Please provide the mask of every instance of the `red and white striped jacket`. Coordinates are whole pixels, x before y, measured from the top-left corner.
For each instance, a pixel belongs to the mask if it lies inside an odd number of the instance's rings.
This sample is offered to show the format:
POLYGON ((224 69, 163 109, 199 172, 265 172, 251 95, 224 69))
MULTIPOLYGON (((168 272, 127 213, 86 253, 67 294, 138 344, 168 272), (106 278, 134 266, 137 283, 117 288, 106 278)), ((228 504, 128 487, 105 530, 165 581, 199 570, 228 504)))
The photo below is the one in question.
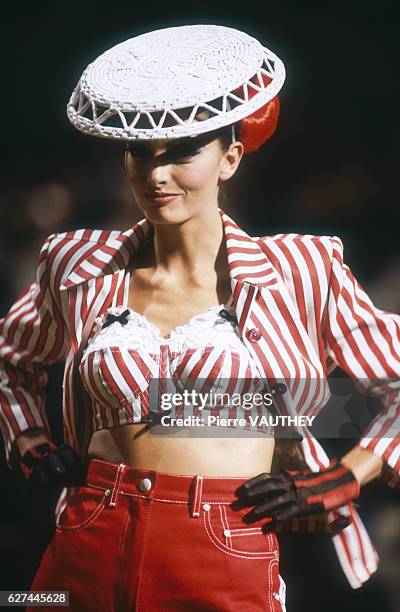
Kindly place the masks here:
MULTIPOLYGON (((375 307, 343 262, 342 242, 336 237, 289 234, 252 238, 220 209, 226 243, 234 306, 242 339, 264 378, 273 386, 275 381, 285 382, 287 391, 276 399, 283 414, 315 416, 329 399, 328 376, 338 365, 352 376, 358 387, 381 398, 383 407, 358 444, 384 459, 388 483, 396 487, 400 481, 400 440, 394 433, 400 429, 400 316, 385 312, 375 307)), ((153 236, 154 226, 144 218, 126 232, 91 230, 83 230, 51 235, 42 248, 38 268, 37 281, 22 293, 5 318, 0 320, 0 378, 1 424, 9 466, 14 439, 23 431, 37 426, 48 430, 44 401, 44 394, 47 378, 42 366, 65 359, 63 415, 65 441, 77 449, 81 449, 78 426, 80 413, 76 404, 76 363, 97 318, 112 306, 127 306, 129 283, 128 265, 142 244, 153 236)), ((365 529, 353 505, 349 504, 330 514, 333 521, 340 514, 353 517, 351 524, 333 539, 342 566, 353 588, 361 586, 376 569, 378 558, 365 529)), ((302 451, 309 467, 316 471, 328 464, 328 457, 309 430, 302 430, 302 451)))

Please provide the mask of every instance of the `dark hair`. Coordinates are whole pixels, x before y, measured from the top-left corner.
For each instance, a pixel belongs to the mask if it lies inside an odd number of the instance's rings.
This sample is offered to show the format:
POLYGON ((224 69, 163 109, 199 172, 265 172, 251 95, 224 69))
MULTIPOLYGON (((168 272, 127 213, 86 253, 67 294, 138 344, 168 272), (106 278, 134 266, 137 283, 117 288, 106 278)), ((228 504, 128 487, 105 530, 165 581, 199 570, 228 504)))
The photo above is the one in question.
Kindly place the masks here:
MULTIPOLYGON (((228 150, 232 142, 232 127, 233 126, 229 125, 217 130, 217 134, 221 144, 221 146, 224 151, 228 150)), ((235 134, 236 140, 239 140, 238 133, 239 135, 240 122, 234 123, 235 134)))
MULTIPOLYGON (((232 143, 232 125, 230 124, 228 125, 205 133, 202 137, 206 137, 208 141, 209 140, 219 139, 221 146, 222 150, 227 151, 232 143)), ((203 108, 199 113, 196 114, 196 119, 202 121, 211 118, 212 116, 211 112, 203 108)), ((240 122, 234 123, 235 129, 235 135, 237 140, 239 140, 238 136, 239 132, 240 122)))

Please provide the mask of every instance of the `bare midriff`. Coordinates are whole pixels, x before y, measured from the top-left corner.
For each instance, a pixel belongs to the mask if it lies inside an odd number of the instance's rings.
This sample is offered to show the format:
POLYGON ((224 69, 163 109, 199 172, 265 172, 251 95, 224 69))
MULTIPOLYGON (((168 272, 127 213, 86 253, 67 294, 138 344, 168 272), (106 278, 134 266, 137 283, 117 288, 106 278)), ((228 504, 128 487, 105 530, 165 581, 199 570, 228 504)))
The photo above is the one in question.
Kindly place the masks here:
POLYGON ((206 431, 202 430, 201 434, 190 432, 188 428, 175 433, 171 432, 165 435, 165 431, 159 435, 145 431, 146 424, 131 424, 97 431, 92 435, 87 458, 96 458, 115 463, 124 463, 132 467, 181 474, 197 474, 213 476, 247 476, 270 470, 274 448, 274 439, 263 434, 256 436, 254 432, 237 431, 226 433, 226 437, 219 437, 219 427, 209 427, 206 431))

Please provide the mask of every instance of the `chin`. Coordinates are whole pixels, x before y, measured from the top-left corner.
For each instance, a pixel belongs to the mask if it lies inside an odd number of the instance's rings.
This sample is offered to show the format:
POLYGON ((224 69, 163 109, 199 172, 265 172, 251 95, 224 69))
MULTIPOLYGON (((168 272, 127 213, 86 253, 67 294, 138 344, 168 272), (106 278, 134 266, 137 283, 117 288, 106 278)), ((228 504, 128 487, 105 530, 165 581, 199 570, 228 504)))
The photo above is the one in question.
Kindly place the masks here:
POLYGON ((179 206, 172 207, 172 205, 154 206, 148 205, 140 206, 143 213, 149 221, 156 223, 180 223, 186 221, 190 216, 188 211, 179 206))

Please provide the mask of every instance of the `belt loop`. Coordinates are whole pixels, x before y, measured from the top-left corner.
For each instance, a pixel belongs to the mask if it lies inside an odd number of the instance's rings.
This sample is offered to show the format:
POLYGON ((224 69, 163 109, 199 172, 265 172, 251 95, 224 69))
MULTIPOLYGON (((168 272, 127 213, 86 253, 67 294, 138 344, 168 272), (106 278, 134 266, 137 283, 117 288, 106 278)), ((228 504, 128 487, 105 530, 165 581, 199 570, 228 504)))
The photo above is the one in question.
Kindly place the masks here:
POLYGON ((200 506, 202 499, 203 480, 203 476, 197 475, 193 478, 191 485, 190 498, 189 503, 190 501, 190 515, 192 518, 200 516, 200 506))
POLYGON ((126 466, 126 465, 122 463, 118 465, 118 468, 115 480, 113 487, 109 505, 110 508, 115 508, 118 494, 119 494, 120 486, 124 470, 125 470, 126 466))

